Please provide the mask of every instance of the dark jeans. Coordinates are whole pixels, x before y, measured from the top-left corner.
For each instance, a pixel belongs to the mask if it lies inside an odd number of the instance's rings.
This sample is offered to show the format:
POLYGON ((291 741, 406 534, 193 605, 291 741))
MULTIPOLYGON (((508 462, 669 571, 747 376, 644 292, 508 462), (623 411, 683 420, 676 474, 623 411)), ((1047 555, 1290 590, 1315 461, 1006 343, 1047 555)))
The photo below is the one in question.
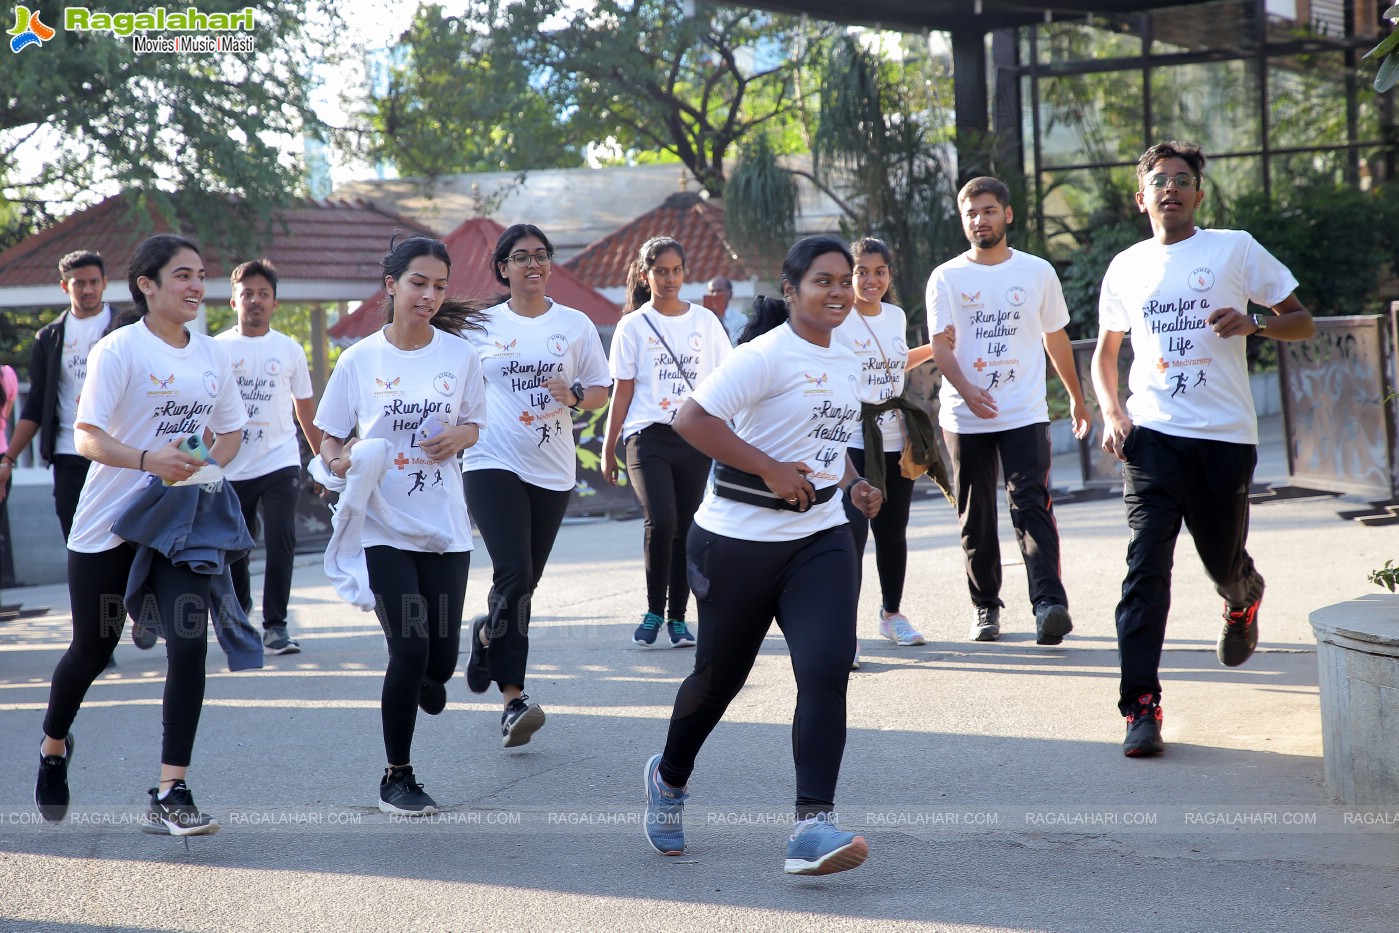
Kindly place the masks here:
MULTIPOLYGON (((906 534, 915 482, 904 477, 899 468, 900 451, 883 453, 886 470, 886 495, 879 512, 873 520, 868 519, 852 504, 849 495, 845 495, 844 506, 856 547, 857 585, 862 585, 863 556, 869 535, 872 529, 876 547, 876 564, 881 588, 882 608, 891 614, 899 611, 906 577, 907 559, 907 541, 906 534)), ((856 471, 865 475, 866 451, 858 448, 847 448, 856 471)))
MULTIPOLYGON (((104 669, 122 635, 127 617, 123 599, 136 549, 126 543, 107 551, 91 554, 68 551, 68 579, 72 617, 72 641, 55 668, 43 729, 46 735, 57 740, 66 737, 89 687, 104 669)), ((156 553, 148 579, 155 597, 143 612, 141 621, 158 622, 165 635, 167 666, 163 702, 162 764, 188 767, 204 698, 210 576, 179 567, 156 553)))
POLYGON ((668 425, 653 424, 631 436, 625 444, 627 474, 645 515, 644 556, 648 612, 670 619, 684 620, 690 593, 686 569, 686 541, 694 514, 702 501, 712 461, 693 448, 668 425), (669 595, 669 614, 665 613, 669 595))
POLYGON ((73 520, 81 492, 86 480, 91 463, 88 459, 77 455, 55 454, 52 461, 52 468, 54 485, 53 490, 56 512, 59 519, 65 542, 70 538, 73 520))
POLYGON ((1264 584, 1246 550, 1249 519, 1248 491, 1257 459, 1256 446, 1167 435, 1147 428, 1135 427, 1124 444, 1124 499, 1131 536, 1127 552, 1127 572, 1116 614, 1121 671, 1119 708, 1125 716, 1142 695, 1160 701, 1159 669, 1170 603, 1175 544, 1183 522, 1189 530, 1205 569, 1228 606, 1243 607, 1261 596, 1264 584))
MULTIPOLYGON (((239 498, 243 516, 251 534, 256 537, 258 506, 262 502, 262 531, 266 560, 262 608, 264 628, 285 625, 292 582, 293 560, 296 541, 296 508, 299 495, 300 466, 294 466, 274 471, 263 476, 230 483, 239 498)), ((247 615, 252 615, 253 602, 250 587, 250 555, 230 565, 235 596, 247 615)))
POLYGON ((572 490, 554 491, 528 484, 508 470, 469 470, 466 475, 467 493, 471 514, 491 557, 494 577, 488 600, 489 623, 484 627, 491 647, 487 655, 492 681, 498 685, 523 687, 528 657, 528 635, 532 595, 540 580, 565 513, 572 490))
POLYGON ((690 582, 697 601, 699 626, 694 670, 679 687, 660 767, 661 778, 672 787, 683 787, 689 780, 699 751, 746 680, 774 618, 787 641, 798 692, 791 739, 796 770, 796 811, 798 819, 832 810, 846 738, 846 694, 850 665, 856 649, 855 622, 857 598, 853 542, 846 524, 800 539, 782 542, 757 542, 724 537, 694 525, 688 542, 690 582))
POLYGON ((376 612, 387 640, 388 660, 381 696, 381 719, 387 762, 394 766, 411 764, 411 747, 415 728, 421 684, 424 679, 445 685, 452 677, 458 661, 460 632, 471 552, 467 551, 438 554, 402 550, 386 546, 370 546, 364 550, 370 585, 376 599, 376 612))
POLYGON ((1035 608, 1046 602, 1068 607, 1068 599, 1061 581, 1059 538, 1047 482, 1052 461, 1047 422, 1009 430, 980 434, 959 434, 944 430, 951 461, 966 571, 972 605, 985 608, 1005 606, 1000 597, 1002 578, 996 498, 997 459, 1004 475, 1011 519, 1027 573, 1030 604, 1035 608))

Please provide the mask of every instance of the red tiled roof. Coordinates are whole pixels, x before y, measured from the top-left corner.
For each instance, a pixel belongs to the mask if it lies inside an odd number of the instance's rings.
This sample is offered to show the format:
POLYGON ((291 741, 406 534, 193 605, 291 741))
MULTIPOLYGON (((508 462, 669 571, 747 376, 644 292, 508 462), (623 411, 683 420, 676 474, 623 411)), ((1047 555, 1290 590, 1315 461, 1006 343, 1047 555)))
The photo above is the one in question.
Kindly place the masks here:
MULTIPOLYGON (((504 292, 505 288, 497 282, 490 268, 489 258, 504 227, 490 218, 474 218, 464 222, 443 239, 453 261, 447 287, 447 295, 475 299, 491 298, 504 292)), ((548 293, 557 303, 583 311, 597 326, 613 326, 620 318, 620 309, 562 265, 555 265, 549 280, 548 293)), ((386 322, 385 292, 380 288, 352 313, 342 318, 327 331, 333 339, 352 341, 363 338, 379 328, 386 322)))
MULTIPOLYGON (((412 234, 436 235, 432 230, 362 200, 300 200, 277 213, 265 242, 249 254, 272 259, 282 280, 376 281, 380 261, 396 228, 412 234)), ((58 281, 57 263, 64 254, 83 248, 102 253, 110 281, 119 282, 126 278, 128 261, 136 245, 150 233, 171 232, 171 225, 152 209, 148 229, 141 231, 135 202, 123 193, 77 213, 0 253, 0 287, 50 285, 58 281)), ((240 259, 212 244, 201 244, 208 276, 225 276, 240 259)))
POLYGON ((718 276, 739 280, 751 279, 755 274, 734 251, 726 240, 723 206, 692 193, 673 194, 659 207, 643 215, 591 244, 567 262, 565 266, 594 288, 625 287, 628 267, 648 239, 661 235, 673 237, 684 247, 686 258, 686 279, 692 282, 703 282, 718 276))

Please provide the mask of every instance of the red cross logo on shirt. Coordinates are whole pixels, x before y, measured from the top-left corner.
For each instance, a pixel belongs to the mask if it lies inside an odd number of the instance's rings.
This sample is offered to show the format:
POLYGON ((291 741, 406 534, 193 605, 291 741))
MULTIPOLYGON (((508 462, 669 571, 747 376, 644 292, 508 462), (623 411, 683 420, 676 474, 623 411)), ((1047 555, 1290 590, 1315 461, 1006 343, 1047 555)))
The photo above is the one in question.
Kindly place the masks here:
POLYGON ((670 398, 666 397, 661 400, 659 406, 663 411, 668 410, 671 404, 670 398))
POLYGON ((1163 358, 1159 358, 1155 366, 1156 370, 1160 373, 1165 373, 1169 368, 1169 366, 1163 358))
POLYGON ((522 413, 517 420, 524 424, 527 427, 531 425, 535 418, 528 410, 522 412, 522 413))
POLYGON ((975 369, 979 372, 983 371, 989 364, 982 358, 979 357, 973 365, 975 369))
POLYGON ((401 452, 399 452, 393 462, 394 462, 400 471, 404 469, 410 462, 408 458, 401 452))

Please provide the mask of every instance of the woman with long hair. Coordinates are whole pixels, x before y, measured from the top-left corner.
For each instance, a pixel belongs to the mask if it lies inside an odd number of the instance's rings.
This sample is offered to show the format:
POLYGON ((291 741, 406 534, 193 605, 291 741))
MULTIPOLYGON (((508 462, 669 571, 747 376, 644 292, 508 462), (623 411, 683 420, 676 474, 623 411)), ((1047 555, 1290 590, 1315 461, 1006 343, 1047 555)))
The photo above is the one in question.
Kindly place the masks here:
POLYGON ((456 669, 472 538, 458 454, 476 443, 487 420, 480 362, 461 335, 481 327, 467 302, 445 297, 451 259, 443 242, 421 235, 393 241, 381 262, 384 288, 391 306, 388 324, 342 353, 321 399, 314 422, 325 434, 319 454, 329 472, 352 483, 365 482, 379 494, 368 498, 360 533, 369 588, 389 650, 381 698, 381 719, 387 764, 380 782, 379 809, 392 814, 421 815, 436 812, 436 804, 416 779, 410 756, 418 709, 435 716, 446 706, 446 684, 456 669))
POLYGON ((648 607, 632 638, 641 647, 686 647, 696 643, 684 620, 690 594, 686 566, 686 537, 704 491, 712 461, 675 434, 672 424, 683 403, 697 385, 725 359, 731 348, 721 322, 711 311, 678 298, 687 273, 682 245, 672 238, 663 236, 647 240, 629 268, 624 316, 613 335, 610 363, 614 386, 603 445, 604 471, 610 483, 617 485, 619 469, 614 451, 619 437, 624 441, 627 475, 644 512, 644 562, 648 607))
POLYGON ((664 751, 650 758, 645 769, 647 839, 663 855, 684 852, 683 807, 697 754, 745 682, 774 618, 787 641, 798 689, 792 744, 796 768, 796 824, 787 844, 784 871, 795 874, 825 874, 857 867, 869 855, 865 839, 834 826, 834 796, 845 745, 847 680, 855 646, 855 617, 858 592, 853 543, 841 500, 848 495, 867 517, 877 514, 882 496, 855 472, 845 451, 860 416, 860 372, 858 358, 832 335, 851 309, 852 258, 842 241, 824 236, 802 239, 788 251, 782 267, 783 302, 762 298, 755 303, 754 330, 786 317, 786 321, 741 346, 689 397, 676 420, 676 432, 717 462, 712 483, 695 517, 688 544, 691 585, 697 600, 700 626, 695 668, 678 689, 664 751))
MULTIPOLYGON (((155 476, 169 484, 188 480, 208 461, 227 464, 236 456, 247 417, 226 351, 215 340, 190 329, 205 295, 205 269, 197 244, 178 236, 160 233, 139 243, 129 263, 128 283, 133 303, 129 326, 120 327, 94 345, 76 416, 75 439, 79 453, 93 462, 79 498, 68 543, 68 571, 73 640, 54 671, 46 716, 35 800, 45 819, 57 822, 65 817, 70 799, 66 770, 75 745, 70 730, 89 687, 106 666, 122 634, 126 613, 123 604, 139 549, 111 529, 155 476), (189 451, 188 439, 202 437, 207 428, 216 439, 205 460, 189 451)), ((145 580, 167 645, 167 668, 162 706, 163 731, 159 786, 151 789, 145 831, 183 836, 218 832, 219 823, 197 809, 186 780, 204 696, 211 576, 153 551, 145 580)), ((247 533, 236 513, 231 531, 247 533)))
MULTIPOLYGON (((862 567, 865 545, 873 529, 881 599, 878 627, 880 635, 900 646, 920 646, 926 641, 900 609, 905 581, 908 551, 906 533, 915 481, 902 475, 899 459, 906 440, 905 418, 918 416, 891 407, 875 412, 870 404, 864 417, 871 421, 871 431, 858 430, 851 440, 849 454, 859 474, 883 478, 884 501, 877 517, 868 520, 847 501, 846 512, 854 537, 858 567, 862 567), (867 436, 882 445, 880 449, 866 449, 867 436), (873 471, 875 457, 881 460, 879 471, 873 471)), ((855 310, 836 331, 836 338, 854 350, 861 362, 861 376, 866 392, 877 402, 886 403, 903 395, 907 369, 931 357, 930 348, 909 349, 906 339, 907 323, 903 310, 889 301, 893 271, 892 250, 881 240, 866 236, 850 245, 854 261, 855 310)))
POLYGON ((546 235, 533 224, 516 224, 503 231, 490 258, 495 279, 510 292, 482 314, 482 329, 468 334, 484 370, 490 429, 467 457, 467 493, 475 520, 492 560, 493 580, 486 613, 474 618, 471 627, 471 654, 465 673, 470 690, 481 694, 496 682, 504 702, 501 724, 503 748, 525 745, 545 721, 544 710, 523 693, 528 656, 532 596, 541 578, 576 481, 576 452, 572 426, 572 412, 606 406, 610 380, 599 334, 590 319, 580 311, 557 304, 546 295, 555 253, 546 235))

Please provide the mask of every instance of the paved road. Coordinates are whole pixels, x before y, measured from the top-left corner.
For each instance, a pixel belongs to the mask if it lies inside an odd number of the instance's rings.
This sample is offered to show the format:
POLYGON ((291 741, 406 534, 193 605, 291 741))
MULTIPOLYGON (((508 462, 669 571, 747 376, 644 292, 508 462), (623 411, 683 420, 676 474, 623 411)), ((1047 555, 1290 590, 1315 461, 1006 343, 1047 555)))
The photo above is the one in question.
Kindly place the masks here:
MULTIPOLYGON (((1365 572, 1399 551, 1399 533, 1337 520, 1338 500, 1279 502, 1255 508, 1251 548, 1268 582, 1259 654, 1242 669, 1222 669, 1213 657, 1220 607, 1183 536, 1164 667, 1167 755, 1154 761, 1121 757, 1112 615, 1127 539, 1120 500, 1071 502, 1057 509, 1076 630, 1061 648, 1036 647, 1021 566, 1007 550, 1005 636, 995 645, 965 641, 970 616, 950 506, 931 498, 914 506, 908 611, 930 639, 925 647, 897 649, 875 634, 876 601, 866 592, 860 619, 863 669, 851 676, 849 737, 839 802, 844 824, 866 833, 873 855, 861 869, 822 879, 793 879, 780 872, 793 784, 789 726, 795 690, 781 640, 769 637, 747 686, 701 756, 692 783, 687 856, 663 859, 645 845, 639 824, 641 765, 662 743, 671 700, 693 652, 635 650, 628 638, 643 605, 639 521, 566 525, 537 597, 529 690, 550 716, 532 744, 508 753, 498 746, 498 707, 452 681, 448 711, 420 721, 414 755, 419 777, 447 812, 426 826, 392 822, 374 809, 382 754, 377 707, 385 646, 374 619, 338 603, 313 558, 298 566, 292 616, 305 653, 270 660, 264 670, 229 675, 215 646, 191 783, 202 806, 225 822, 220 835, 183 841, 142 835, 130 824, 157 772, 162 656, 122 644, 117 668, 95 683, 76 725, 73 820, 59 827, 35 826, 31 792, 48 677, 67 640, 66 593, 55 587, 17 594, 54 612, 0 628, 0 815, 0 928, 18 930, 792 930, 1239 931, 1394 930, 1396 826, 1334 805, 1322 783, 1316 665, 1307 612, 1366 592, 1365 572)), ((490 573, 484 549, 477 550, 468 595, 469 612, 483 603, 490 573)), ((1278 476, 1276 450, 1262 469, 1278 476)))

